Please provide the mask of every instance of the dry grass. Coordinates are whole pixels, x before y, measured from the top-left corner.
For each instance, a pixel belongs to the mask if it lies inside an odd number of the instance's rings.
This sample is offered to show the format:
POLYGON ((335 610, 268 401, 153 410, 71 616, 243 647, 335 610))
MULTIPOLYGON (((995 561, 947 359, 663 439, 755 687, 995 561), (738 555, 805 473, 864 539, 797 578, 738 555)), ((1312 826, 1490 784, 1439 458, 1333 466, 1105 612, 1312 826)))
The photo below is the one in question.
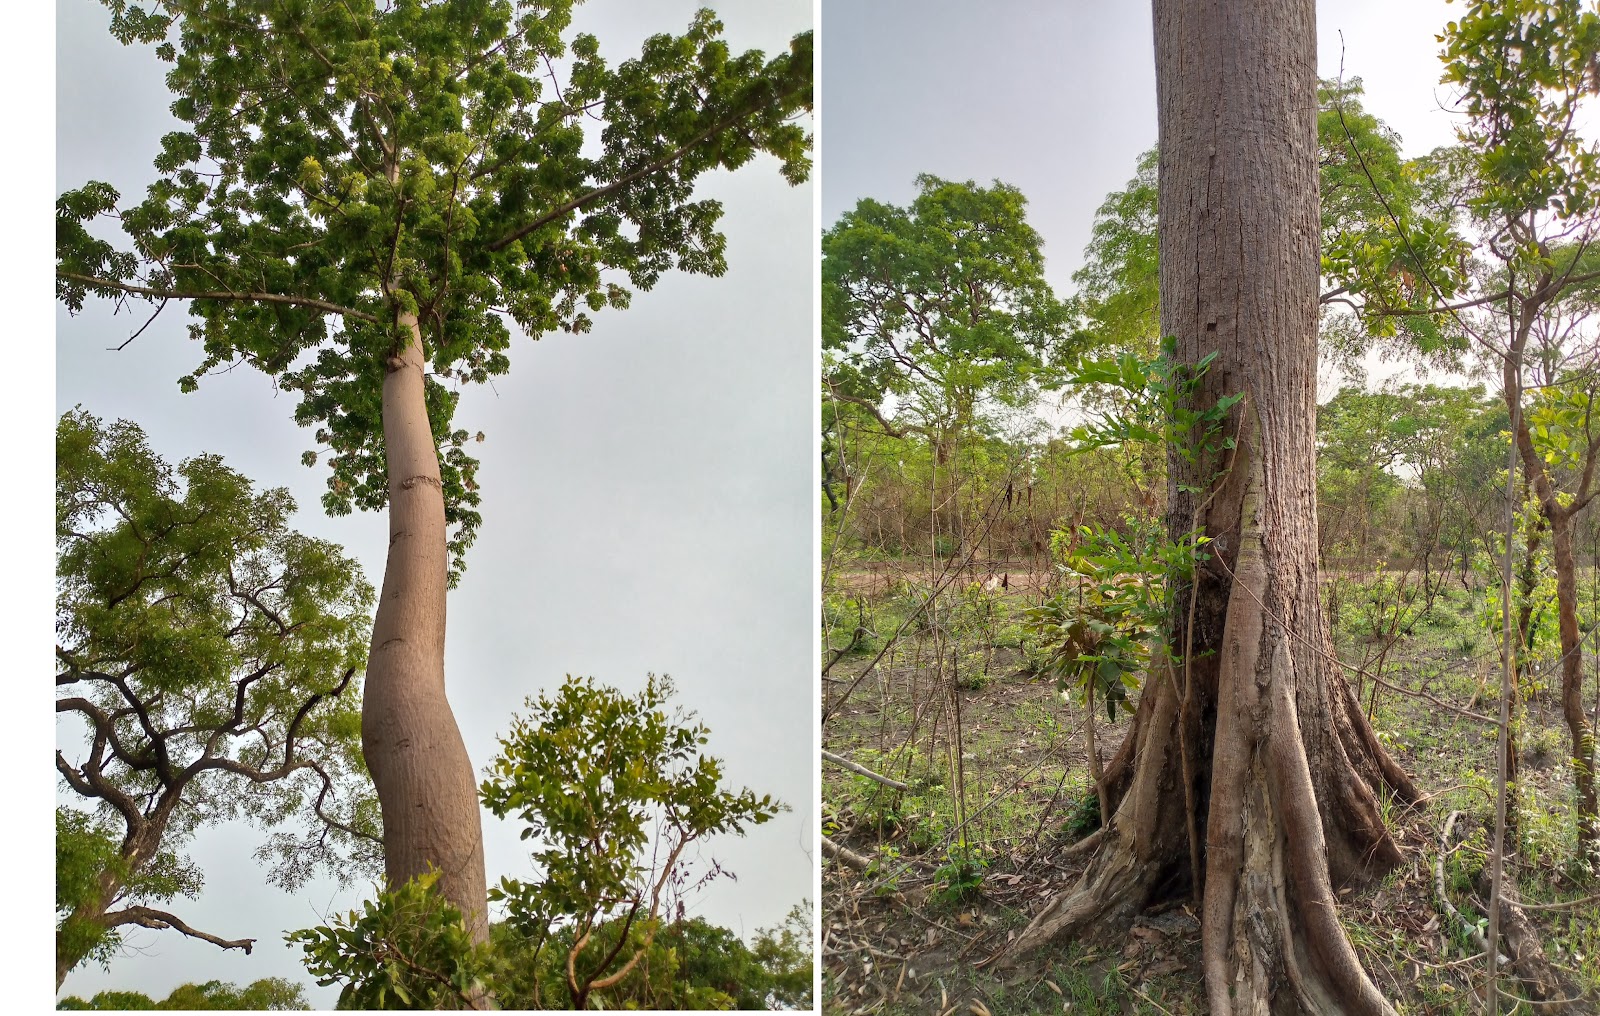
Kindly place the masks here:
MULTIPOLYGON (((829 862, 824 875, 824 1009, 843 1014, 1202 1013, 1197 926, 1189 900, 1172 900, 1117 941, 1083 941, 1067 947, 1042 970, 995 973, 986 964, 1049 898, 1073 885, 1085 861, 1060 859, 1061 849, 1082 832, 1090 793, 1078 706, 1065 702, 1051 683, 1028 676, 1017 614, 1034 596, 1032 582, 984 593, 981 573, 952 585, 929 619, 914 622, 840 707, 837 698, 903 621, 929 568, 926 562, 854 570, 841 586, 870 633, 834 665, 823 690, 835 712, 824 735, 824 747, 909 785, 900 792, 831 766, 823 772, 825 834, 875 861, 865 873, 829 862)), ((1495 730, 1418 698, 1363 682, 1375 727, 1429 798, 1421 807, 1392 810, 1389 823, 1406 850, 1406 863, 1375 884, 1340 891, 1346 928, 1380 987, 1405 1014, 1463 1014, 1481 1011, 1484 967, 1435 903, 1433 871, 1445 815, 1462 810, 1467 839, 1447 857, 1449 893, 1464 914, 1483 914, 1472 892, 1491 809, 1495 730)), ((1574 860, 1565 731, 1549 691, 1530 700, 1518 726, 1524 767, 1517 885, 1550 959, 1588 999, 1571 1012, 1600 1012, 1600 902, 1549 909, 1600 891, 1574 860)), ((1383 679, 1401 688, 1422 689, 1458 707, 1484 709, 1482 656, 1494 646, 1474 633, 1473 606, 1458 592, 1388 648, 1383 679)), ((1339 638, 1341 656, 1356 663, 1376 658, 1368 639, 1347 629, 1339 638)), ((1097 733, 1105 759, 1118 745, 1128 722, 1105 723, 1097 733)), ((848 642, 849 630, 834 627, 834 646, 848 642)))

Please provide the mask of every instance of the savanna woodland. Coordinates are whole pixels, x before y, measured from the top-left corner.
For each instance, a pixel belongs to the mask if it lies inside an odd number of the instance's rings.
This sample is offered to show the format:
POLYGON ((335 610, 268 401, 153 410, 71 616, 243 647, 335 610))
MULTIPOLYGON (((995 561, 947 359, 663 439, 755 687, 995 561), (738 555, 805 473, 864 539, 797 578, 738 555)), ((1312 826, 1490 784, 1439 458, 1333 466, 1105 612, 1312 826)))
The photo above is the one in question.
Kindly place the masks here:
MULTIPOLYGON (((209 452, 171 461, 137 420, 104 418, 92 404, 62 414, 56 432, 56 987, 88 962, 131 971, 140 951, 183 936, 228 954, 285 937, 302 960, 303 983, 275 976, 63 997, 59 1008, 307 1009, 317 999, 346 1008, 810 1008, 813 976, 810 901, 770 928, 729 930, 690 912, 709 883, 732 875, 715 860, 713 837, 745 834, 790 806, 746 788, 708 748, 710 731, 664 677, 651 676, 630 693, 587 678, 522 675, 534 694, 504 722, 494 758, 471 758, 451 706, 497 675, 445 676, 446 594, 461 581, 487 510, 467 423, 455 414, 463 393, 509 372, 513 342, 556 332, 584 334, 675 272, 717 277, 729 269, 721 203, 698 190, 701 178, 740 168, 799 186, 811 174, 812 34, 802 31, 775 55, 732 47, 712 10, 618 60, 574 24, 573 0, 107 0, 85 5, 117 41, 163 66, 174 129, 159 138, 152 183, 139 195, 90 178, 61 193, 56 204, 56 294, 70 315, 134 314, 123 357, 162 314, 189 314, 190 370, 162 398, 219 384, 235 368, 263 373, 311 447, 280 466, 324 469, 323 511, 336 518, 362 509, 388 516, 387 558, 376 589, 342 547, 300 532, 295 498, 209 452), (225 927, 199 926, 191 909, 206 876, 192 849, 236 820, 256 827, 261 875, 253 885, 210 886, 234 899, 225 927), (249 899, 262 880, 291 895, 318 878, 369 887, 366 901, 313 927, 252 926, 249 899), (527 866, 492 881, 485 865, 483 811, 521 829, 527 866)), ((310 924, 327 896, 303 899, 310 924)), ((530 582, 558 582, 527 561, 530 582)))
POLYGON ((1464 1014, 1600 1011, 1600 834, 1595 779, 1600 647, 1600 420, 1600 152, 1592 127, 1600 89, 1600 10, 1579 0, 1461 2, 1430 41, 1455 143, 1417 154, 1365 107, 1360 78, 1320 77, 1313 0, 1154 0, 1157 143, 1100 207, 1070 292, 1046 282, 1043 242, 1019 188, 921 176, 908 204, 862 199, 825 227, 823 257, 822 517, 823 1006, 832 1012, 1464 1014))

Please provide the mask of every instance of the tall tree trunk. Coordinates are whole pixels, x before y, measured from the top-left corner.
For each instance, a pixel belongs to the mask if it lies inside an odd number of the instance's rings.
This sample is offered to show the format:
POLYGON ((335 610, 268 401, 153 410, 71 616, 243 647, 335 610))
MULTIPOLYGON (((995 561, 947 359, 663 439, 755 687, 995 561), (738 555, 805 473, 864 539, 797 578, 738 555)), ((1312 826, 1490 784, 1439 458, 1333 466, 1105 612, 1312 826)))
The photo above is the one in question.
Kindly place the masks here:
POLYGON ((462 913, 475 940, 487 940, 487 902, 481 819, 474 771, 445 693, 444 658, 448 559, 446 518, 436 443, 430 427, 425 400, 425 359, 416 316, 401 312, 397 324, 410 336, 399 356, 390 359, 381 397, 389 488, 389 550, 367 666, 362 715, 363 752, 382 808, 387 879, 394 887, 436 868, 440 873, 437 889, 462 913))
POLYGON ((1242 392, 1228 425, 1237 448, 1198 462, 1176 447, 1169 459, 1169 533, 1177 540, 1198 529, 1211 538, 1192 585, 1176 589, 1172 648, 1182 659, 1169 676, 1158 671, 1148 678, 1134 724, 1105 781, 1119 794, 1102 845, 1079 887, 1041 912, 1013 947, 1019 954, 1081 929, 1125 925, 1145 906, 1190 890, 1201 897, 1205 979, 1212 1013, 1393 1013, 1361 967, 1339 923, 1334 886, 1383 873, 1400 861, 1400 851, 1382 823, 1377 794, 1385 785, 1402 799, 1416 799, 1416 788, 1381 748, 1336 664, 1318 595, 1315 447, 1316 347, 1319 231, 1314 0, 1154 0, 1160 130, 1159 247, 1162 334, 1176 337, 1180 363, 1219 353, 1195 397, 1197 409, 1242 392), (1192 864, 1188 828, 1204 841, 1192 864))

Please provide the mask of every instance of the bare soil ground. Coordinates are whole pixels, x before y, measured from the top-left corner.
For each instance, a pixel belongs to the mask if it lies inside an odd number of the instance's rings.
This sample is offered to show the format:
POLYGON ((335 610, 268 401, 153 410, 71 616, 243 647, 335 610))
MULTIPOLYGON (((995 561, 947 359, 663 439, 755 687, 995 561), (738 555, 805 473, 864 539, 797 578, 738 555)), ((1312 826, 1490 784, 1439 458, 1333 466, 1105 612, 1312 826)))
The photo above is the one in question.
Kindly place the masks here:
MULTIPOLYGON (((1154 909, 1117 940, 1071 942, 1025 969, 1001 969, 993 961, 1044 902, 1074 885, 1087 861, 1065 849, 1097 823, 1084 746, 1082 707, 1028 672, 1019 615, 1048 576, 1004 563, 979 565, 951 584, 944 605, 916 614, 917 595, 937 573, 926 565, 860 567, 837 575, 828 604, 834 662, 824 681, 824 748, 907 785, 900 791, 834 766, 823 766, 824 834, 872 863, 863 871, 831 859, 824 869, 824 1009, 841 1014, 1203 1014, 1195 903, 1175 898, 1154 909)), ((1478 632, 1472 602, 1463 592, 1384 644, 1363 633, 1360 613, 1346 606, 1340 656, 1368 674, 1355 676, 1381 736, 1429 797, 1419 808, 1391 808, 1388 818, 1407 854, 1400 869, 1368 885, 1342 888, 1343 923, 1381 988, 1404 1014, 1464 1014, 1482 1011, 1483 960, 1437 898, 1434 874, 1446 817, 1460 811, 1453 843, 1444 851, 1447 895, 1470 922, 1484 915, 1472 881, 1484 862, 1491 811, 1495 727, 1448 708, 1493 714, 1499 669, 1494 644, 1478 632), (1373 684, 1381 656, 1383 680, 1405 692, 1373 684)), ((1594 876, 1575 862, 1566 739, 1549 675, 1535 665, 1530 699, 1518 723, 1522 768, 1517 890, 1567 991, 1582 996, 1567 1012, 1600 1013, 1600 905, 1594 876)), ((1110 759, 1128 725, 1125 716, 1110 724, 1102 711, 1095 731, 1102 759, 1110 759)), ((1557 1007, 1523 1005, 1518 1012, 1555 1012, 1557 1007)))

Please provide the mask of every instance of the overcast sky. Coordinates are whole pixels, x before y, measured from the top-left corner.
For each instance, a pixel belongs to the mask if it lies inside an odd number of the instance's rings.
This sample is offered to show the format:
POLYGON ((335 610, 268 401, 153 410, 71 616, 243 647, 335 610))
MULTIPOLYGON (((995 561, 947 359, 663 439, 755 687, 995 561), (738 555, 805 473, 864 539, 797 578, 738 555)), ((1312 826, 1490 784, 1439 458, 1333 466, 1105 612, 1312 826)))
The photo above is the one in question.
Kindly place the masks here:
MULTIPOLYGON (((1048 278, 1060 296, 1071 292, 1070 275, 1082 262, 1095 211, 1109 192, 1126 186, 1139 154, 1155 145, 1157 135, 1150 3, 1095 3, 1084 0, 996 0, 982 5, 964 0, 822 0, 822 221, 825 229, 865 196, 904 206, 914 198, 918 173, 985 184, 997 179, 1018 187, 1028 199, 1028 219, 1044 238, 1048 278)), ((1443 0, 1321 0, 1318 5, 1319 73, 1326 78, 1339 75, 1343 32, 1345 76, 1364 79, 1366 107, 1403 135, 1407 155, 1453 142, 1450 118, 1441 112, 1436 35, 1452 14, 1443 0)))
MULTIPOLYGON (((796 809, 741 839, 717 839, 706 850, 739 878, 714 883, 690 910, 744 935, 781 922, 790 907, 813 895, 814 706, 813 513, 813 189, 784 184, 775 161, 765 157, 739 171, 706 179, 699 194, 724 201, 729 271, 723 278, 669 276, 625 312, 602 311, 588 336, 554 335, 514 344, 511 374, 465 394, 457 425, 489 437, 480 447, 484 522, 461 586, 450 595, 446 682, 473 761, 481 770, 525 697, 581 673, 635 693, 649 671, 674 677, 682 705, 701 713, 730 782, 787 800, 796 809)), ((344 545, 380 583, 387 532, 381 514, 329 520, 319 509, 325 474, 298 463, 312 436, 292 423, 293 398, 276 397, 266 376, 245 369, 207 379, 197 394, 181 395, 175 382, 202 358, 172 308, 123 352, 108 352, 143 322, 99 302, 75 318, 56 310, 56 413, 79 404, 105 418, 126 417, 144 428, 154 451, 171 460, 214 451, 261 486, 288 486, 301 505, 297 529, 344 545)), ((202 899, 170 907, 191 925, 224 937, 259 938, 249 958, 165 932, 130 931, 131 952, 103 971, 90 964, 68 976, 63 993, 83 995, 114 986, 161 996, 182 982, 284 976, 306 982, 313 1002, 331 1008, 337 989, 316 989, 281 936, 356 905, 370 885, 343 892, 321 882, 292 897, 265 886, 250 856, 261 835, 242 826, 202 830, 190 851, 207 876, 202 899)), ((173 128, 161 65, 144 47, 123 48, 107 36, 108 11, 94 0, 58 0, 55 189, 105 179, 135 200, 142 193, 161 135, 173 128)), ((595 0, 577 10, 575 30, 595 33, 612 62, 634 55, 646 34, 685 30, 697 0, 595 0)), ((730 45, 776 53, 813 22, 810 0, 720 0, 730 45)), ((530 876, 519 825, 486 817, 488 875, 530 876)))

